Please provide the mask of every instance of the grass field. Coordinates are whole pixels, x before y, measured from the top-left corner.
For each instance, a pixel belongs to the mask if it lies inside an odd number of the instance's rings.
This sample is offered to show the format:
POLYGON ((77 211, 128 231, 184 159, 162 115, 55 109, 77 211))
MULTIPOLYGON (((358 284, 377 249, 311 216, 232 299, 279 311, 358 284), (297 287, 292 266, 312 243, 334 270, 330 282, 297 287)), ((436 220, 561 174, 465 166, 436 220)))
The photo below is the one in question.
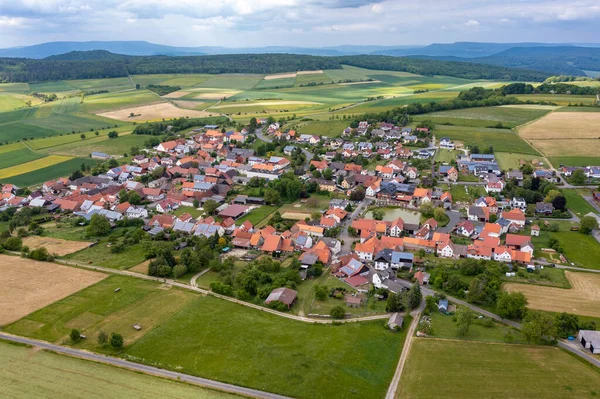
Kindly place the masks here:
POLYGON ((439 149, 436 153, 435 160, 438 163, 448 163, 452 161, 452 160, 456 160, 457 155, 461 154, 462 152, 460 151, 443 149, 439 149))
POLYGON ((502 325, 498 323, 492 323, 491 327, 487 327, 482 324, 481 319, 477 319, 472 323, 466 336, 459 336, 457 324, 453 319, 453 315, 445 315, 438 312, 434 312, 430 316, 434 333, 433 337, 440 338, 461 340, 474 341, 497 342, 505 342, 505 338, 507 331, 511 334, 513 339, 512 343, 524 343, 523 337, 519 331, 507 326, 502 325))
POLYGON ((134 91, 127 91, 101 94, 92 96, 86 97, 82 106, 82 111, 90 113, 99 113, 105 111, 147 104, 155 103, 164 101, 156 94, 147 90, 136 90, 134 91))
POLYGON ((21 346, 0 342, 0 383, 4 395, 8 397, 62 398, 99 397, 110 399, 138 397, 143 398, 159 397, 167 399, 232 399, 236 396, 186 384, 143 374, 93 362, 21 346), (107 389, 108 382, 113 385, 117 389, 107 389))
POLYGON ((524 101, 542 102, 543 101, 552 103, 564 106, 571 104, 578 104, 582 103, 588 105, 593 105, 597 102, 595 96, 570 95, 566 95, 538 94, 533 94, 531 95, 517 95, 516 97, 521 100, 524 101))
MULTIPOLYGON (((122 333, 126 344, 123 354, 128 359, 182 372, 296 397, 311 398, 350 397, 379 398, 384 395, 391 379, 405 338, 404 334, 391 332, 383 327, 383 321, 337 325, 318 325, 293 321, 211 297, 204 297, 192 292, 172 288, 167 290, 161 285, 153 282, 120 276, 111 276, 103 281, 32 314, 6 328, 8 332, 61 343, 74 327, 93 338, 100 329, 109 332, 116 331, 122 333), (139 323, 144 327, 138 332, 132 328, 132 323, 139 323)), ((75 347, 104 351, 111 350, 98 348, 94 338, 77 343, 75 347)))
POLYGON ((556 169, 561 165, 572 166, 579 166, 583 167, 588 166, 592 166, 600 164, 600 156, 596 157, 589 157, 571 156, 565 157, 560 156, 556 157, 552 157, 548 159, 556 169))
POLYGON ((472 126, 474 122, 476 127, 483 127, 492 126, 497 123, 501 123, 505 126, 514 127, 535 119, 547 114, 550 110, 506 107, 484 107, 480 108, 475 108, 437 112, 418 117, 417 119, 430 119, 435 122, 441 123, 445 123, 449 122, 457 125, 472 126))
POLYGON ((53 254, 59 256, 63 256, 83 249, 87 247, 92 243, 88 242, 74 241, 60 239, 51 237, 34 236, 23 237, 23 245, 27 246, 31 249, 36 249, 42 247, 46 248, 50 254, 53 254))
MULTIPOLYGON (((88 158, 75 158, 60 156, 52 156, 52 159, 57 159, 56 157, 67 160, 59 163, 55 163, 50 166, 38 168, 26 173, 0 178, 0 183, 6 183, 15 184, 21 187, 25 187, 41 183, 55 178, 69 175, 76 170, 80 169, 82 163, 92 166, 97 164, 98 161, 88 158)), ((22 165, 10 168, 8 168, 14 171, 12 173, 16 172, 22 165)), ((33 161, 33 163, 40 162, 47 158, 42 158, 41 160, 33 161)), ((1 174, 8 169, 2 169, 0 173, 1 174)))
POLYGON ((117 269, 127 269, 136 265, 145 260, 145 250, 142 243, 129 245, 125 251, 121 253, 111 253, 107 238, 102 238, 97 245, 65 256, 64 258, 82 263, 117 269))
POLYGON ((516 291, 524 293, 528 300, 530 308, 555 312, 565 312, 587 316, 596 317, 600 317, 600 277, 594 273, 574 273, 566 270, 565 274, 571 284, 571 289, 566 289, 533 285, 508 283, 504 285, 504 289, 511 292, 516 291))
POLYGON ((133 121, 137 122, 144 121, 155 121, 164 119, 181 118, 181 117, 198 118, 212 116, 211 112, 206 112, 188 109, 179 108, 169 103, 158 103, 156 104, 139 106, 100 113, 98 115, 106 118, 115 119, 121 121, 133 121), (136 116, 131 117, 132 113, 136 116))
POLYGON ((104 274, 72 268, 51 263, 39 262, 14 256, 0 255, 0 279, 2 286, 0 293, 0 302, 2 306, 2 312, 0 312, 0 326, 8 324, 71 294, 95 283, 106 277, 104 274))
POLYGON ((475 342, 467 342, 416 338, 402 376, 396 398, 459 398, 463 399, 476 398, 576 398, 593 397, 600 394, 600 372, 557 348, 475 342))
POLYGON ((575 189, 562 189, 561 191, 567 200, 567 207, 573 211, 577 216, 582 217, 589 213, 598 213, 595 208, 590 205, 575 189))
POLYGON ((0 179, 4 179, 15 176, 21 174, 25 172, 26 173, 50 167, 57 164, 71 160, 72 158, 64 156, 53 155, 37 160, 22 163, 17 166, 13 166, 5 168, 0 171, 0 179))
POLYGON ((269 206, 265 205, 254 209, 248 214, 236 220, 236 224, 240 225, 246 221, 250 221, 255 226, 262 221, 267 218, 279 208, 278 206, 269 206))
POLYGON ((45 152, 75 156, 89 155, 94 151, 102 152, 110 155, 119 156, 130 152, 131 147, 136 146, 140 148, 144 148, 144 143, 149 139, 142 135, 137 135, 120 133, 119 137, 114 139, 110 139, 106 136, 100 137, 78 142, 67 143, 63 145, 48 148, 44 150, 45 152))
POLYGON ((509 130, 505 129, 477 128, 458 126, 452 126, 436 125, 435 131, 437 137, 447 137, 453 140, 461 141, 467 146, 477 145, 481 148, 493 147, 495 152, 500 152, 517 153, 531 155, 538 155, 538 152, 517 135, 509 130))
POLYGON ((494 154, 499 165, 502 170, 510 170, 508 169, 518 170, 521 165, 521 161, 531 165, 531 161, 536 160, 542 163, 535 166, 548 166, 548 163, 545 158, 538 156, 527 154, 512 153, 502 152, 495 152, 494 154))

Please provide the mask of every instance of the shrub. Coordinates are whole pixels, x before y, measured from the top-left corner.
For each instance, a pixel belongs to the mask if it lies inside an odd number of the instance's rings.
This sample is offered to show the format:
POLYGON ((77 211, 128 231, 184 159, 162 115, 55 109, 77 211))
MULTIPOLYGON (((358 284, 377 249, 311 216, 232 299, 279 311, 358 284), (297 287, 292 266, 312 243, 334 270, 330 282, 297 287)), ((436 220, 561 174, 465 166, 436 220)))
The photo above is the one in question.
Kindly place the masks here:
POLYGON ((80 332, 76 329, 72 329, 71 333, 70 334, 70 338, 73 343, 76 343, 80 341, 81 340, 81 336, 80 332))
POLYGON ((124 343, 123 336, 122 338, 121 334, 113 332, 112 334, 111 332, 110 343, 110 344, 113 348, 118 349, 122 348, 122 347, 124 343))
POLYGON ((345 316, 345 312, 346 314, 345 308, 341 306, 336 306, 332 308, 330 312, 330 315, 332 319, 343 319, 345 316))
POLYGON ((3 246, 6 250, 13 251, 18 251, 22 249, 22 239, 19 237, 9 237, 4 241, 3 246))

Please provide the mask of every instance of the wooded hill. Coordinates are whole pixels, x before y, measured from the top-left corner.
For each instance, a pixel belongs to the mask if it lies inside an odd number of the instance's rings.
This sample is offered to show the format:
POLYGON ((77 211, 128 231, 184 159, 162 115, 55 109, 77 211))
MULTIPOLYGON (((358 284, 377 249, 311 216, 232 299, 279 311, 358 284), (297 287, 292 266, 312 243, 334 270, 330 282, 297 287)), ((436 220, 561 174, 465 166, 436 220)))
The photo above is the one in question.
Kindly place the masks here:
POLYGON ((44 59, 0 58, 0 82, 35 82, 77 79, 90 79, 123 77, 132 74, 170 74, 205 73, 209 74, 242 73, 268 74, 308 70, 338 69, 345 65, 360 67, 376 70, 384 70, 408 72, 427 76, 440 75, 471 79, 482 79, 528 81, 542 81, 549 77, 547 73, 516 69, 499 66, 457 62, 368 55, 331 57, 289 54, 246 54, 199 56, 132 56, 118 55, 105 51, 73 52, 44 59))

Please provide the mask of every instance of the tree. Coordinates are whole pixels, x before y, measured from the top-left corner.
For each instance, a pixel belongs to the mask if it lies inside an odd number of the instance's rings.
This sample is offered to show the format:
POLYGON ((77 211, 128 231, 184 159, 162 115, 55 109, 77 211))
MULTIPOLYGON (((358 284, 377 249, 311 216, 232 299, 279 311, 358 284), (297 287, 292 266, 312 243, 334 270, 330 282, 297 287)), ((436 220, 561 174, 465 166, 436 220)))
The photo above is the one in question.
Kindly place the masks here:
POLYGON ((98 332, 97 341, 100 346, 104 346, 108 341, 108 335, 103 331, 98 332))
POLYGON ((555 222, 552 222, 548 227, 548 231, 552 232, 556 232, 559 231, 559 224, 555 222))
POLYGON ((187 271, 186 267, 184 265, 178 264, 172 270, 173 276, 176 278, 178 278, 184 275, 187 271))
POLYGON ((443 221, 446 216, 445 210, 443 208, 437 207, 433 210, 433 216, 436 221, 443 221))
POLYGON ((315 298, 322 301, 326 299, 327 297, 327 287, 324 285, 318 285, 318 283, 315 287, 315 298))
POLYGON ((3 248, 10 251, 18 251, 22 249, 22 239, 19 237, 8 237, 2 244, 3 248))
POLYGON ((546 339, 551 341, 555 340, 557 333, 553 318, 548 314, 537 312, 529 312, 527 316, 526 316, 522 325, 522 333, 526 340, 530 344, 541 344, 546 339))
POLYGON ((552 200, 552 204, 555 209, 563 211, 566 209, 567 200, 566 199, 563 195, 558 195, 552 200))
POLYGON ((73 181, 83 177, 84 176, 81 170, 76 170, 70 175, 69 180, 73 181))
POLYGON ((354 190, 353 190, 350 196, 350 199, 353 201, 362 201, 365 197, 366 193, 365 189, 361 186, 359 186, 354 190))
POLYGON ((113 332, 110 337, 110 344, 113 348, 118 349, 122 348, 124 342, 122 337, 121 334, 113 332))
POLYGON ((427 296, 426 299, 426 310, 432 313, 438 310, 438 307, 436 298, 432 296, 427 296))
POLYGON ((468 334, 469 328, 476 316, 474 312, 469 308, 465 306, 462 306, 457 309, 455 316, 458 329, 458 335, 462 337, 468 334))
POLYGON ((389 312, 396 312, 403 311, 405 308, 404 299, 402 294, 398 293, 399 294, 393 293, 389 293, 388 296, 386 306, 386 311, 389 312))
POLYGON ((497 314, 504 318, 516 320, 522 320, 525 316, 527 312, 527 306, 528 302, 525 296, 520 292, 502 292, 497 302, 497 314))
POLYGON ((579 326, 579 321, 578 316, 563 312, 555 315, 554 322, 556 327, 557 335, 562 338, 566 338, 578 332, 579 326))
POLYGON ((141 87, 139 83, 135 85, 135 86, 138 91, 141 87))
POLYGON ((598 228, 598 223, 596 218, 591 216, 584 216, 581 220, 580 225, 580 229, 579 231, 584 234, 590 234, 593 230, 598 228))
POLYGON ((81 336, 80 331, 79 331, 76 329, 72 329, 71 333, 70 334, 70 338, 73 343, 76 343, 80 341, 81 340, 81 336))
POLYGON ((219 204, 215 201, 211 199, 204 201, 203 210, 209 215, 213 215, 216 210, 219 206, 219 204))
POLYGON ((99 136, 99 132, 97 131, 94 132, 95 136, 99 137, 97 136, 99 136))
POLYGON ((585 183, 586 182, 586 178, 585 173, 582 169, 578 169, 574 171, 573 172, 571 176, 571 181, 573 184, 580 185, 585 183))
POLYGON ((250 119, 249 124, 249 130, 252 134, 256 130, 258 126, 257 119, 253 117, 253 118, 250 119))
POLYGON ((421 291, 420 286, 418 283, 414 283, 408 291, 406 295, 407 299, 406 300, 407 304, 410 309, 414 309, 418 307, 420 304, 422 299, 422 295, 421 291))
POLYGON ((551 189, 546 195, 545 199, 544 197, 544 202, 549 203, 553 203, 554 199, 562 194, 561 193, 560 191, 555 189, 551 189))
POLYGON ((324 179, 331 180, 333 176, 333 171, 330 169, 328 168, 323 171, 322 175, 324 179))
POLYGON ((422 215, 426 218, 430 218, 434 216, 434 209, 432 205, 428 202, 422 203, 419 209, 422 215))
POLYGON ((80 137, 83 141, 86 137, 86 135, 82 133, 80 136, 80 137))
POLYGON ((279 203, 280 199, 280 195, 279 192, 272 188, 267 188, 264 193, 264 198, 266 203, 271 204, 275 204, 279 203))
POLYGON ((98 214, 94 214, 91 219, 89 225, 87 228, 87 236, 103 236, 109 233, 111 229, 110 221, 103 216, 98 214))
POLYGON ((118 132, 116 131, 112 131, 108 133, 108 138, 113 139, 113 138, 117 138, 118 136, 118 132))
POLYGON ((372 211, 373 218, 376 220, 383 220, 384 216, 385 216, 385 212, 383 208, 377 208, 372 211))
POLYGON ((345 315, 346 312, 344 307, 338 305, 338 306, 333 307, 330 312, 330 315, 332 319, 342 319, 346 316, 345 315))
POLYGON ((118 163, 116 159, 112 158, 108 161, 108 164, 109 168, 114 168, 118 166, 118 163))

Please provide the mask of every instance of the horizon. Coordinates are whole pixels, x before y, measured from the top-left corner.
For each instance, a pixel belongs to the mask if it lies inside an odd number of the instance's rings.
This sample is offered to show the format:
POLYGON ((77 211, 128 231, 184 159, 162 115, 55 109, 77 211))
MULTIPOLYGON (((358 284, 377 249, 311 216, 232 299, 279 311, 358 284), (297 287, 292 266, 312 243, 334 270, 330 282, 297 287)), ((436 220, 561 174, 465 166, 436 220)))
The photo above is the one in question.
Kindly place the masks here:
POLYGON ((361 0, 309 0, 301 3, 297 0, 224 0, 216 4, 187 0, 151 0, 143 2, 136 0, 125 2, 91 0, 85 3, 75 0, 51 0, 42 2, 33 0, 13 3, 0 0, 0 33, 3 37, 2 48, 21 47, 47 42, 64 41, 76 37, 83 41, 113 41, 125 38, 129 41, 142 41, 180 47, 209 46, 235 48, 285 46, 316 48, 346 45, 423 46, 433 43, 447 43, 471 41, 486 43, 581 43, 595 27, 595 21, 600 14, 600 7, 595 1, 581 0, 571 5, 556 0, 510 1, 463 0, 450 4, 434 0, 427 0, 418 4, 395 1, 361 0), (107 23, 120 29, 106 30, 107 23))

